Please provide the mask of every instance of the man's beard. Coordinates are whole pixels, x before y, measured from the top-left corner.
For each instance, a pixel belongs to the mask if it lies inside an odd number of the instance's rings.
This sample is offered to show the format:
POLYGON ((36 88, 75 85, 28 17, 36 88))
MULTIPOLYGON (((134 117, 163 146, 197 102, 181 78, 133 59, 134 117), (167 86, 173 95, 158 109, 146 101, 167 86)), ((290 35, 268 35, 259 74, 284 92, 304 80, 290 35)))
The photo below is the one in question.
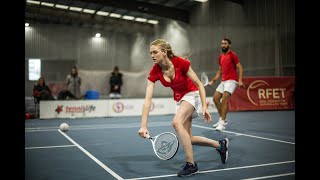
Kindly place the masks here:
POLYGON ((222 48, 222 52, 226 53, 229 49, 229 47, 225 48, 222 48))

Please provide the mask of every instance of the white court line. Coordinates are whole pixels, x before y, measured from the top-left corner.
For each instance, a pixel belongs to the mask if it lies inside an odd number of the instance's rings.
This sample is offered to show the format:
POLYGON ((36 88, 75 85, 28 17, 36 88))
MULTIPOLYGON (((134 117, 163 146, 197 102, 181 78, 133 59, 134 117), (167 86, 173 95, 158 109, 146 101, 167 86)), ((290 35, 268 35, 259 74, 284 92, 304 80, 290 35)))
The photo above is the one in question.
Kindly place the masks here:
MULTIPOLYGON (((292 144, 295 145, 295 143, 293 142, 284 141, 275 139, 267 138, 259 136, 252 135, 241 133, 234 132, 230 131, 223 130, 222 132, 224 132, 237 135, 238 136, 240 135, 250 137, 261 139, 273 141, 280 142, 288 144, 292 144)), ((211 128, 203 126, 193 124, 192 126, 204 129, 214 130, 214 128, 211 128)))
MULTIPOLYGON (((124 124, 111 125, 106 125, 100 126, 102 125, 97 125, 71 126, 72 130, 94 129, 98 129, 117 128, 131 128, 140 127, 140 124, 132 123, 132 125, 124 124)), ((224 132, 237 135, 238 136, 245 136, 250 137, 267 140, 271 141, 280 142, 288 144, 292 144, 295 145, 295 143, 293 142, 284 141, 275 139, 252 135, 241 133, 239 133, 225 130, 221 132, 224 132)), ((57 129, 58 128, 52 129, 52 127, 47 129, 35 128, 27 128, 26 127, 25 132, 29 132, 48 131, 56 131, 57 129)), ((148 125, 149 127, 153 127, 160 126, 170 125, 170 123, 164 122, 159 122, 161 123, 156 123, 148 125)), ((204 129, 214 130, 214 128, 207 127, 194 124, 192 126, 204 129)))
MULTIPOLYGON (((100 129, 117 128, 134 128, 142 126, 140 125, 142 124, 133 123, 131 124, 125 124, 107 125, 85 125, 71 126, 69 127, 73 129, 71 130, 75 130, 92 129, 100 129)), ((25 128, 25 132, 31 132, 48 131, 58 131, 56 130, 60 127, 42 127, 44 128, 39 127, 37 128, 25 128)), ((172 123, 166 122, 164 123, 162 122, 158 123, 153 123, 148 125, 148 127, 166 126, 170 125, 172 123)))
MULTIPOLYGON (((246 169, 250 168, 259 167, 275 165, 284 164, 293 163, 296 161, 294 160, 290 161, 288 161, 272 163, 262 164, 255 165, 245 166, 230 168, 221 169, 211 170, 202 171, 198 172, 198 174, 207 173, 223 171, 235 170, 240 169, 246 169)), ((148 179, 152 179, 168 177, 177 176, 176 174, 168 174, 170 175, 153 176, 137 178, 125 179, 126 180, 137 180, 148 179)))
POLYGON ((241 180, 251 180, 266 179, 271 178, 284 176, 295 175, 295 173, 284 173, 286 174, 281 174, 275 175, 265 176, 253 178, 243 179, 241 180))
POLYGON ((125 180, 117 174, 104 164, 96 158, 86 150, 77 143, 74 140, 64 133, 62 131, 58 130, 62 135, 66 137, 69 141, 75 145, 88 156, 94 161, 98 164, 104 169, 117 179, 120 180, 125 180))
POLYGON ((53 148, 68 147, 75 147, 75 145, 61 145, 59 146, 49 146, 35 147, 27 147, 24 149, 36 149, 49 148, 53 148))

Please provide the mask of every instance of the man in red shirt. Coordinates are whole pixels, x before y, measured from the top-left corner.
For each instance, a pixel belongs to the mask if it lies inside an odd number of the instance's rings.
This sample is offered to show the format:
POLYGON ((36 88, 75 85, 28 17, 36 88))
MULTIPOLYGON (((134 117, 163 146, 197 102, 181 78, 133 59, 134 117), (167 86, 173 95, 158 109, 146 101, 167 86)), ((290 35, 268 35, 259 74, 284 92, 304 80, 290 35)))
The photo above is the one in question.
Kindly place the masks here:
POLYGON ((213 96, 213 100, 218 111, 220 117, 217 123, 213 125, 214 128, 221 131, 225 129, 227 124, 226 118, 228 109, 228 102, 232 94, 238 85, 241 87, 245 87, 242 81, 243 73, 243 69, 237 56, 232 50, 230 50, 231 45, 231 41, 225 37, 221 42, 222 53, 219 57, 219 68, 216 74, 209 83, 210 87, 216 80, 218 80, 222 74, 222 81, 218 86, 213 96), (237 72, 237 68, 239 72, 239 77, 237 72))
POLYGON ((192 145, 208 146, 213 147, 220 153, 222 163, 225 163, 228 157, 228 146, 229 142, 227 138, 219 141, 214 140, 199 136, 193 136, 191 123, 193 118, 199 117, 199 113, 201 113, 203 121, 209 123, 211 122, 211 116, 207 109, 206 100, 205 102, 206 95, 204 87, 190 65, 190 61, 184 59, 175 55, 172 50, 171 46, 163 39, 154 40, 150 45, 150 53, 154 64, 149 74, 145 98, 143 107, 142 116, 141 127, 138 133, 142 138, 146 138, 149 133, 147 126, 148 117, 151 104, 154 87, 157 80, 160 80, 163 86, 172 88, 174 95, 174 99, 177 103, 177 110, 172 123, 175 130, 182 144, 185 153, 186 163, 183 167, 177 174, 177 176, 188 176, 199 172, 198 167, 193 157, 193 152, 192 145))

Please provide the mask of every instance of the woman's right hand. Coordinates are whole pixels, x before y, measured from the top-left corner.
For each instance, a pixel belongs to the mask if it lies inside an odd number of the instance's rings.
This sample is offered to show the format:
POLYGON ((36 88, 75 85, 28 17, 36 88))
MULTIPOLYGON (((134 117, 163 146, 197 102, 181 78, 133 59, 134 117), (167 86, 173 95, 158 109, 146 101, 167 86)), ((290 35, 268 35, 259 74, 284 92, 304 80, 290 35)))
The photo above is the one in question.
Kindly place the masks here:
POLYGON ((148 130, 146 129, 148 128, 144 128, 142 126, 138 132, 140 137, 145 138, 146 138, 147 134, 149 134, 148 130))

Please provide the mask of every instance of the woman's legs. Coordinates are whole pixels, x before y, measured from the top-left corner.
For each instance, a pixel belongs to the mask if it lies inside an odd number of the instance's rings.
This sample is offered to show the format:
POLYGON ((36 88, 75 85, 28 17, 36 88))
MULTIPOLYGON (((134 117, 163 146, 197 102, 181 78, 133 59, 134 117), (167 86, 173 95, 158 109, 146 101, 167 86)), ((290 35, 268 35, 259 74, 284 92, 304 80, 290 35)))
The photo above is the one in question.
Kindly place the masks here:
POLYGON ((173 126, 182 143, 183 149, 185 153, 186 161, 191 163, 194 164, 193 153, 192 145, 191 141, 191 137, 189 133, 191 127, 191 123, 190 122, 188 123, 187 121, 190 121, 192 114, 194 110, 194 107, 189 103, 185 101, 182 101, 178 110, 177 111, 175 116, 173 120, 173 126), (190 127, 189 129, 188 127, 186 128, 185 126, 190 126, 190 127))
POLYGON ((192 133, 192 114, 194 110, 194 107, 189 103, 183 100, 174 118, 173 122, 173 126, 175 129, 182 143, 186 158, 186 161, 194 164, 193 154, 193 150, 192 145, 207 146, 218 148, 220 144, 219 143, 219 142, 214 140, 199 136, 193 136, 192 133))

